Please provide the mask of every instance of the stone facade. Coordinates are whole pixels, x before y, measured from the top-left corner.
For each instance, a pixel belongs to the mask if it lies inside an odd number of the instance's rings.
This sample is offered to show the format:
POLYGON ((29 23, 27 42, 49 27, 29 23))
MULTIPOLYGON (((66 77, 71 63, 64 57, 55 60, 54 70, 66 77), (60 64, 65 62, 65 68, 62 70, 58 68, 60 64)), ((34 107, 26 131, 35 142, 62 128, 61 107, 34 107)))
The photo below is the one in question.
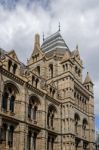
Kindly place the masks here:
POLYGON ((95 138, 94 105, 93 85, 88 72, 85 79, 83 83, 82 76, 83 65, 79 54, 78 45, 75 50, 71 52, 62 37, 59 31, 44 40, 42 45, 40 47, 40 38, 38 34, 35 35, 34 49, 31 56, 28 60, 26 65, 20 62, 14 50, 7 52, 1 49, 0 50, 0 150, 83 150, 95 150, 95 138))

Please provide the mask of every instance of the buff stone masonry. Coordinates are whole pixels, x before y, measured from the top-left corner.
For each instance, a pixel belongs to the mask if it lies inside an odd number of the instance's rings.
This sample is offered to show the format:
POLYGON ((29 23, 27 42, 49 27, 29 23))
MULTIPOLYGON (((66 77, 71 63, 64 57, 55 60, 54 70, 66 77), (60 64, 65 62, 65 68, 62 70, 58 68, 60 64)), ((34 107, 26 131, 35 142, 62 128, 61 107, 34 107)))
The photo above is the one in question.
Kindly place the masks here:
POLYGON ((61 35, 59 31, 58 31, 44 40, 41 46, 39 33, 35 35, 34 48, 32 52, 31 56, 28 60, 26 65, 20 62, 14 50, 7 52, 4 50, 0 49, 0 150, 83 150, 95 150, 95 131, 94 102, 93 83, 88 72, 84 81, 82 79, 83 64, 80 57, 78 45, 74 51, 70 50, 61 35))

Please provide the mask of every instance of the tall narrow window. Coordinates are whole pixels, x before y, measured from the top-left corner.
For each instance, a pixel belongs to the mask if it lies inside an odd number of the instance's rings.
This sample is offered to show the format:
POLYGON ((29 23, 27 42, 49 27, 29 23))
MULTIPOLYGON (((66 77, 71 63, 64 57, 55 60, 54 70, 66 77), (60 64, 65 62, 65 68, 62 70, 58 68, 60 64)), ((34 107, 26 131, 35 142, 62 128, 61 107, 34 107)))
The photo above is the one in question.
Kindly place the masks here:
POLYGON ((38 86, 39 79, 36 79, 36 89, 38 86))
POLYGON ((49 66, 50 78, 53 78, 53 64, 50 64, 49 66))
POLYGON ((47 150, 53 150, 54 146, 54 139, 56 138, 52 136, 54 135, 48 135, 47 146, 47 150))
POLYGON ((6 141, 6 135, 7 125, 5 124, 3 124, 2 129, 2 139, 1 137, 2 141, 3 142, 5 143, 6 141))
POLYGON ((12 61, 10 59, 8 62, 8 71, 11 71, 12 61))
POLYGON ((29 130, 27 137, 27 150, 31 150, 31 132, 29 130))
POLYGON ((8 97, 8 93, 6 91, 2 97, 2 107, 4 111, 7 111, 7 105, 8 97))
POLYGON ((35 78, 36 77, 32 76, 32 86, 34 84, 35 78))
POLYGON ((75 134, 77 134, 78 130, 78 123, 80 119, 79 115, 77 113, 74 115, 75 125, 75 134))
POLYGON ((82 125, 83 135, 84 137, 86 134, 86 127, 88 123, 86 119, 84 117, 82 125))
POLYGON ((33 105, 29 104, 28 109, 28 118, 31 119, 32 106, 33 105))
POLYGON ((33 150, 36 150, 36 139, 37 135, 38 134, 34 133, 33 142, 33 150))
POLYGON ((14 112, 14 105, 15 97, 12 95, 10 99, 10 111, 13 112, 14 112))
POLYGON ((31 96, 29 100, 28 111, 28 118, 31 118, 31 120, 37 121, 37 112, 40 102, 38 98, 38 96, 37 98, 34 94, 33 96, 31 96))
POLYGON ((40 66, 37 66, 37 75, 41 76, 40 75, 40 66))
POLYGON ((79 122, 75 121, 75 133, 77 133, 77 129, 78 123, 79 122))
POLYGON ((48 135, 47 146, 47 150, 51 150, 49 149, 50 141, 50 137, 48 135))
POLYGON ((54 115, 55 114, 52 114, 51 119, 51 127, 53 127, 54 115))
POLYGON ((48 109, 47 122, 48 127, 53 129, 54 125, 54 119, 56 111, 56 108, 52 105, 50 105, 48 109))
POLYGON ((12 126, 11 125, 9 131, 8 144, 11 149, 13 146, 13 137, 14 127, 12 126))
POLYGON ((36 120, 37 110, 37 106, 35 106, 33 110, 33 120, 36 120))
POLYGON ((15 100, 17 97, 19 93, 17 88, 16 87, 16 86, 11 83, 7 83, 4 87, 4 93, 2 97, 2 110, 7 111, 14 112, 15 105, 13 104, 15 104, 15 100))
POLYGON ((18 64, 14 64, 13 67, 13 74, 15 74, 16 73, 17 65, 18 64))
POLYGON ((48 112, 47 119, 47 124, 49 128, 50 122, 49 124, 50 120, 50 112, 48 112))
POLYGON ((52 138, 51 145, 51 150, 53 150, 54 144, 54 138, 52 138))
POLYGON ((65 65, 63 65, 63 71, 65 71, 65 65))

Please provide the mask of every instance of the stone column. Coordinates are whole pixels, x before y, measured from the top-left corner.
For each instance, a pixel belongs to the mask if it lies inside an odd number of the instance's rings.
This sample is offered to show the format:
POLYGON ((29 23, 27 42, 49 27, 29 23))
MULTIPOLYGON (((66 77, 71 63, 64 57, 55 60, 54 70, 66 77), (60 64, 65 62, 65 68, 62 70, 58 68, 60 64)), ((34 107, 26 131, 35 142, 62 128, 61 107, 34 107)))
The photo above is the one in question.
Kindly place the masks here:
POLYGON ((32 106, 31 113, 31 120, 33 120, 33 113, 34 109, 33 111, 34 108, 32 106))
POLYGON ((8 97, 7 106, 7 112, 9 112, 10 108, 10 100, 11 96, 8 97))
POLYGON ((8 142, 9 136, 9 132, 10 128, 9 123, 6 130, 6 149, 10 148, 9 147, 8 142))
POLYGON ((15 130, 13 133, 13 150, 15 150, 15 149, 17 146, 17 141, 16 143, 17 136, 15 130))

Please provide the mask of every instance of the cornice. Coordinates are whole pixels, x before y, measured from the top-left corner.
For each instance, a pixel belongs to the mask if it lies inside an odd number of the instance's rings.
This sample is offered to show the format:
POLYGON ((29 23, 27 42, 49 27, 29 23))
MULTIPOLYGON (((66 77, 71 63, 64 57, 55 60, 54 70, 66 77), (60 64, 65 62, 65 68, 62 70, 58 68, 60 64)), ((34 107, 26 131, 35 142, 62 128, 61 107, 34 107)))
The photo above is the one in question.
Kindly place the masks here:
POLYGON ((9 72, 3 68, 1 67, 0 66, 0 71, 2 74, 15 81, 21 85, 22 85, 26 82, 25 81, 11 73, 12 72, 9 72))

